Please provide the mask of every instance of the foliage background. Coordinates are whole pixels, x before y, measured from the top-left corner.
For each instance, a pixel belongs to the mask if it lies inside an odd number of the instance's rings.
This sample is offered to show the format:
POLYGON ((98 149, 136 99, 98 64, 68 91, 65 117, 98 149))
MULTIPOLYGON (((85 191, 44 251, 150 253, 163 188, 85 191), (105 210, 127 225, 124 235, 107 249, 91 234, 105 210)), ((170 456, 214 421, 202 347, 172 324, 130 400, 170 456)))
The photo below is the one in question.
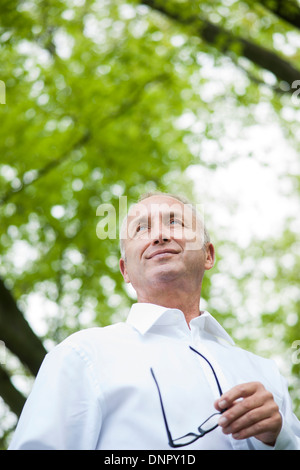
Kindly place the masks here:
POLYGON ((202 308, 206 308, 218 319, 241 346, 276 360, 289 383, 296 413, 300 418, 299 379, 299 360, 292 343, 300 339, 300 318, 299 272, 300 264, 299 221, 299 136, 300 96, 299 45, 300 9, 298 1, 201 1, 169 0, 165 1, 81 0, 2 0, 0 26, 0 78, 6 86, 6 103, 0 105, 0 337, 2 342, 0 378, 0 421, 1 447, 5 449, 44 353, 77 329, 106 325, 124 319, 135 296, 124 284, 118 268, 118 240, 98 240, 96 208, 104 202, 114 203, 118 214, 118 197, 126 194, 129 204, 143 192, 155 189, 181 193, 204 205, 206 221, 217 251, 217 264, 204 281, 202 308))

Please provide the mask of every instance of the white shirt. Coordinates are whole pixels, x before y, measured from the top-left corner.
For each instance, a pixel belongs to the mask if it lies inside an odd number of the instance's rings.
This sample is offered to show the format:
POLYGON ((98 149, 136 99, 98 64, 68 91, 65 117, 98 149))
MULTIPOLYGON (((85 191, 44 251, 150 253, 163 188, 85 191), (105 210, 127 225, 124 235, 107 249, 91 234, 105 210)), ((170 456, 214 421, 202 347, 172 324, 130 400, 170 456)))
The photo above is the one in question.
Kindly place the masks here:
MULTIPOLYGON (((300 449, 300 423, 291 411, 291 403, 285 382, 280 375, 273 361, 261 358, 235 346, 231 338, 213 317, 206 311, 192 320, 189 328, 181 311, 144 303, 137 303, 132 306, 126 322, 102 328, 93 328, 81 331, 72 335, 48 353, 40 369, 33 388, 24 408, 9 449, 58 449, 149 450, 172 450, 169 446, 157 389, 150 368, 154 371, 161 393, 170 431, 174 440, 190 432, 197 432, 198 426, 216 411, 212 404, 220 396, 213 373, 206 361, 190 349, 191 345, 211 362, 224 392, 239 383, 259 381, 273 394, 283 417, 283 426, 274 449, 300 449)), ((181 450, 202 449, 273 449, 254 438, 239 441, 223 434, 219 427, 181 450)))

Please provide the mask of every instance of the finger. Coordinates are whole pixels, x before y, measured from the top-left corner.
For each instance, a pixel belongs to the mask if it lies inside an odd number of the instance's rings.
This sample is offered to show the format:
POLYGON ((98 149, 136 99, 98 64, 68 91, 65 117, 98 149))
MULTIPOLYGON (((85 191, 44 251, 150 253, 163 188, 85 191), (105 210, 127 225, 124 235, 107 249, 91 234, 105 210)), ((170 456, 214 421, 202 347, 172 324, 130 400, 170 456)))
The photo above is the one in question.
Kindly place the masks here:
POLYGON ((261 383, 255 382, 251 382, 249 383, 239 384, 223 394, 215 403, 215 408, 220 411, 230 408, 236 401, 255 394, 259 390, 265 390, 261 383))
POLYGON ((232 438, 239 440, 246 439, 251 437, 255 437, 270 445, 274 445, 280 429, 280 423, 274 425, 274 418, 267 418, 267 419, 254 423, 253 425, 232 433, 232 438))
POLYGON ((223 427, 227 427, 234 422, 238 426, 244 423, 247 427, 247 423, 252 424, 260 419, 264 419, 278 413, 278 407, 273 398, 273 395, 263 388, 251 395, 241 400, 236 401, 224 411, 220 420, 220 425, 223 427))
POLYGON ((239 403, 233 406, 223 414, 219 421, 219 424, 222 428, 223 434, 231 434, 236 439, 244 439, 253 436, 272 446, 276 439, 282 426, 282 418, 278 407, 270 393, 265 390, 264 397, 266 397, 261 406, 255 408, 251 408, 251 397, 245 398, 242 403, 239 403), (249 410, 244 413, 247 408, 249 410))
POLYGON ((232 407, 228 413, 229 414, 224 413, 220 419, 218 424, 222 427, 223 432, 226 434, 231 434, 238 433, 245 429, 251 428, 261 421, 268 419, 272 415, 272 411, 271 407, 260 406, 260 407, 249 410, 245 414, 244 410, 247 408, 244 407, 238 410, 234 409, 238 407, 232 407))
POLYGON ((247 421, 254 422, 259 419, 259 415, 263 419, 271 415, 273 411, 273 403, 275 404, 271 399, 271 393, 270 395, 270 399, 266 400, 263 393, 257 396, 253 395, 244 399, 236 401, 223 412, 220 421, 221 426, 226 427, 234 422, 242 423, 247 421))

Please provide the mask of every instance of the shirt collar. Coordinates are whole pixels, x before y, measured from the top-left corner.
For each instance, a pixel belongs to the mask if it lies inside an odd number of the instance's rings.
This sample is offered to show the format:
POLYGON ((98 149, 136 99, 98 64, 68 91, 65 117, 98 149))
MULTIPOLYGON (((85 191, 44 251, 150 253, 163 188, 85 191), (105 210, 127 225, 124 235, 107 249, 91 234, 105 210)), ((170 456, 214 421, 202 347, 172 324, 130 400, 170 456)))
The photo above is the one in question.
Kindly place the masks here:
MULTIPOLYGON (((189 330, 183 313, 181 310, 173 308, 169 308, 155 304, 138 302, 132 305, 126 322, 132 326, 143 335, 149 331, 154 325, 161 326, 182 325, 182 330, 189 330)), ((203 311, 199 316, 190 321, 190 328, 197 328, 206 332, 227 343, 234 344, 234 342, 225 330, 209 312, 203 311)))
POLYGON ((178 309, 169 308, 162 306, 150 303, 143 303, 142 302, 133 304, 128 315, 127 322, 140 332, 142 334, 147 333, 150 328, 155 325, 162 326, 168 326, 176 324, 185 319, 182 311, 178 309))
POLYGON ((223 327, 219 323, 209 312, 203 311, 200 316, 195 318, 191 320, 190 325, 191 327, 195 325, 209 334, 215 337, 220 341, 229 344, 233 345, 235 344, 233 340, 223 327))

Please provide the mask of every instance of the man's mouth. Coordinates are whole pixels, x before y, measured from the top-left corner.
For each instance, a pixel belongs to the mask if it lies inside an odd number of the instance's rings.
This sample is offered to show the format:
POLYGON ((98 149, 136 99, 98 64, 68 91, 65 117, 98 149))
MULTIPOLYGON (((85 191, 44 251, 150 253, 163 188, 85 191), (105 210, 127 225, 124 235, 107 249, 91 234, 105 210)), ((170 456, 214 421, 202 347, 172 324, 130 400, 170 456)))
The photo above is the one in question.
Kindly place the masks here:
POLYGON ((178 254, 178 251, 171 249, 165 249, 163 250, 158 250, 150 254, 147 258, 150 259, 155 257, 156 258, 162 258, 166 256, 174 254, 178 254))

